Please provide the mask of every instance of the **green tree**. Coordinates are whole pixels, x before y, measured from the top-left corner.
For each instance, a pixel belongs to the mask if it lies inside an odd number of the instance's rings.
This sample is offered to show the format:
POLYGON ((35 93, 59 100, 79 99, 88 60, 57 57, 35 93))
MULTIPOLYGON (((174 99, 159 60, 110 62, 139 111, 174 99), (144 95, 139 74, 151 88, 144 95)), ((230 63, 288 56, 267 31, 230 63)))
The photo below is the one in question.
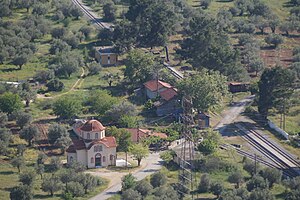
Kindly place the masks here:
POLYGON ((12 62, 12 64, 19 66, 20 71, 21 70, 23 66, 23 65, 27 63, 32 53, 28 54, 22 53, 23 54, 18 54, 14 59, 12 62))
POLYGON ((19 181, 25 185, 30 185, 28 186, 32 185, 33 181, 34 182, 36 175, 34 171, 24 171, 26 172, 22 172, 19 176, 19 181))
MULTIPOLYGON (((139 31, 134 31, 134 35, 136 39, 135 43, 140 46, 151 47, 156 46, 160 46, 165 45, 168 40, 168 36, 174 32, 175 24, 178 18, 177 17, 174 10, 174 6, 170 0, 169 2, 163 1, 136 0, 129 1, 129 7, 128 11, 125 16, 132 24, 139 31)), ((123 30, 131 32, 132 30, 123 30)))
POLYGON ((0 127, 5 127, 6 124, 8 120, 8 117, 6 113, 2 112, 0 112, 0 127))
POLYGON ((211 184, 210 187, 210 191, 215 195, 217 195, 218 200, 219 198, 222 193, 224 189, 224 187, 222 183, 215 182, 211 184))
POLYGON ((99 73, 102 69, 101 65, 95 61, 92 62, 88 64, 89 75, 94 75, 99 74, 99 73))
POLYGON ((58 124, 55 123, 55 124, 50 125, 48 129, 48 139, 51 144, 53 144, 60 138, 65 137, 69 137, 69 134, 65 126, 58 124))
POLYGON ((161 153, 160 152, 160 157, 166 164, 167 165, 172 162, 176 154, 176 152, 172 150, 167 150, 169 151, 165 151, 161 153))
POLYGON ((204 71, 192 76, 185 79, 179 82, 178 88, 183 94, 188 96, 192 98, 193 103, 193 107, 199 112, 203 112, 215 107, 221 104, 223 99, 227 94, 228 89, 226 77, 217 72, 212 72, 204 71))
POLYGON ((20 173, 20 169, 25 165, 25 161, 24 158, 19 156, 20 157, 16 157, 11 160, 11 164, 13 167, 17 167, 19 173, 20 173))
POLYGON ((23 156, 24 153, 26 149, 26 146, 24 144, 20 144, 18 145, 17 146, 17 152, 18 156, 23 156))
POLYGON ((183 59, 185 59, 195 67, 198 69, 206 68, 212 70, 216 70, 220 71, 223 75, 229 76, 229 79, 237 80, 241 78, 241 73, 246 74, 246 70, 244 69, 238 64, 239 58, 238 52, 232 48, 232 46, 229 41, 228 36, 221 28, 215 20, 209 15, 204 13, 201 13, 192 18, 189 24, 189 30, 187 31, 188 37, 184 39, 181 45, 181 49, 178 49, 177 52, 183 59))
POLYGON ((72 181, 76 181, 76 179, 79 179, 79 176, 77 175, 75 170, 74 169, 70 169, 71 168, 67 169, 63 169, 59 171, 59 177, 61 182, 64 183, 66 188, 68 187, 68 183, 72 181))
POLYGON ((78 182, 71 181, 68 185, 68 188, 67 186, 66 191, 71 193, 73 197, 79 197, 84 195, 84 189, 83 185, 78 182))
POLYGON ((56 176, 48 176, 44 178, 42 183, 41 186, 41 187, 44 192, 48 192, 52 197, 54 194, 54 193, 62 189, 62 186, 60 181, 58 177, 56 176))
POLYGON ((254 162, 250 160, 246 160, 243 166, 243 169, 248 172, 251 176, 252 177, 259 172, 260 169, 260 165, 257 163, 256 165, 254 162))
POLYGON ((82 105, 80 101, 70 98, 60 98, 53 104, 53 108, 54 114, 64 119, 69 119, 76 116, 77 114, 81 113, 82 105))
POLYGON ((10 92, 6 92, 0 95, 0 109, 3 113, 4 112, 11 114, 12 112, 17 111, 21 109, 23 105, 22 104, 20 96, 18 94, 14 94, 10 92))
POLYGON ((64 154, 66 149, 72 144, 72 142, 71 138, 67 135, 68 136, 63 136, 57 139, 55 143, 55 145, 59 147, 61 150, 62 154, 64 154))
POLYGON ((148 156, 149 152, 149 151, 148 147, 144 146, 145 145, 138 143, 140 144, 134 144, 129 147, 129 151, 137 161, 138 162, 138 166, 140 166, 141 160, 147 156, 148 156))
POLYGON ((173 200, 178 200, 180 199, 178 195, 177 191, 174 190, 173 187, 172 187, 168 185, 164 185, 164 186, 159 187, 155 189, 154 194, 155 195, 154 200, 166 199, 173 200))
POLYGON ((45 168, 44 164, 38 164, 36 163, 34 168, 37 174, 41 176, 41 179, 43 179, 43 175, 45 171, 45 168))
POLYGON ((12 189, 10 193, 10 199, 13 200, 29 200, 33 199, 32 191, 31 186, 25 185, 21 185, 17 186, 13 188, 12 189))
POLYGON ((83 173, 81 174, 80 174, 79 178, 79 182, 83 185, 85 193, 86 195, 88 192, 88 190, 93 190, 97 185, 97 179, 93 176, 89 174, 85 174, 83 173))
POLYGON ((25 126, 31 123, 32 119, 32 117, 30 113, 20 112, 18 112, 16 117, 16 121, 17 125, 19 125, 21 129, 25 126))
POLYGON ((122 192, 122 196, 121 194, 122 200, 142 200, 142 195, 137 191, 130 188, 131 189, 128 189, 122 192))
POLYGON ((156 173, 155 173, 150 177, 150 181, 151 185, 155 188, 160 187, 166 184, 167 182, 167 178, 163 173, 159 172, 156 173))
POLYGON ((277 169, 271 168, 265 168, 265 169, 261 171, 261 174, 263 178, 264 178, 268 181, 270 188, 273 187, 274 183, 280 183, 282 176, 282 172, 277 169))
POLYGON ((48 91, 62 91, 64 88, 64 83, 61 81, 55 78, 55 79, 50 80, 46 85, 46 86, 48 89, 48 91))
POLYGON ((146 180, 142 180, 138 182, 137 183, 134 189, 135 190, 137 191, 144 197, 151 193, 151 191, 153 188, 151 184, 146 180))
POLYGON ((20 132, 20 138, 24 139, 28 142, 28 146, 31 146, 32 144, 32 140, 40 135, 40 132, 38 128, 34 125, 27 125, 29 126, 25 126, 20 132))
POLYGON ((60 157, 55 157, 57 156, 53 157, 52 157, 48 166, 49 173, 50 172, 52 172, 53 173, 59 170, 62 166, 62 164, 59 158, 60 157))
POLYGON ((155 63, 154 58, 152 54, 146 53, 141 50, 136 49, 131 51, 130 51, 127 57, 125 64, 126 67, 124 73, 125 77, 132 83, 140 84, 140 85, 151 79, 152 79, 154 72, 154 67, 155 63))
POLYGON ((204 139, 198 146, 198 150, 205 155, 208 155, 214 153, 218 148, 218 144, 214 141, 210 139, 204 139))
POLYGON ((100 115, 102 115, 107 111, 112 108, 112 106, 118 102, 118 99, 112 96, 111 95, 108 91, 104 90, 98 90, 91 92, 90 95, 89 94, 86 104, 90 106, 90 110, 92 113, 96 113, 100 115))
POLYGON ((275 49, 276 48, 281 44, 284 42, 283 37, 281 35, 275 34, 271 34, 269 35, 265 38, 265 42, 270 45, 274 45, 275 49))
POLYGON ((236 171, 231 174, 230 175, 228 178, 228 181, 231 183, 235 183, 238 189, 240 185, 240 184, 243 180, 243 176, 241 172, 242 171, 236 171))
POLYGON ((122 177, 122 191, 126 191, 126 190, 134 188, 136 185, 136 178, 130 173, 122 177))
POLYGON ((257 188, 262 189, 268 189, 268 185, 269 183, 262 177, 258 175, 253 176, 247 183, 246 186, 248 191, 251 191, 257 188))
POLYGON ((272 108, 279 104, 283 105, 283 103, 289 99, 293 93, 294 92, 293 85, 295 78, 293 74, 289 69, 285 69, 279 66, 277 66, 277 67, 269 69, 267 69, 264 71, 258 84, 259 91, 258 106, 258 110, 261 115, 266 119, 269 113, 268 111, 272 108))
POLYGON ((104 17, 102 18, 106 21, 110 22, 115 21, 116 18, 117 8, 114 2, 113 1, 109 1, 103 5, 103 11, 104 17))
POLYGON ((203 193, 208 192, 210 188, 211 182, 209 175, 210 174, 206 174, 206 173, 202 175, 200 179, 200 184, 199 182, 198 188, 199 192, 203 193))
POLYGON ((275 199, 274 196, 269 189, 256 189, 251 193, 249 198, 252 200, 273 200, 275 199))

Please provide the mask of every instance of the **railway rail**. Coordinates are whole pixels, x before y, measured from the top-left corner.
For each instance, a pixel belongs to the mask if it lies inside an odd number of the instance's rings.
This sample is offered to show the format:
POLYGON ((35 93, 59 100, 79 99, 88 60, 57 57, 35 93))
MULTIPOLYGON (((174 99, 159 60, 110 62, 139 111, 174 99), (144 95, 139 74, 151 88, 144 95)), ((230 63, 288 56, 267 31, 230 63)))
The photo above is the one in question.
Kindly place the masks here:
POLYGON ((275 167, 282 170, 287 175, 291 177, 299 176, 299 170, 300 166, 298 161, 294 158, 272 143, 255 131, 250 128, 248 130, 239 124, 235 125, 239 130, 243 132, 243 134, 237 133, 239 135, 258 151, 273 162, 275 167))
POLYGON ((101 23, 86 7, 82 5, 82 3, 77 0, 72 0, 72 2, 80 8, 85 15, 91 19, 91 21, 92 21, 100 28, 105 29, 109 29, 101 23))
POLYGON ((240 149, 239 149, 227 144, 224 144, 220 146, 221 148, 226 150, 230 149, 234 149, 239 155, 244 156, 252 160, 262 164, 269 167, 274 168, 281 170, 282 170, 282 173, 286 176, 291 178, 294 177, 290 175, 290 174, 283 170, 279 168, 278 167, 278 166, 273 163, 266 160, 261 157, 254 155, 240 149))

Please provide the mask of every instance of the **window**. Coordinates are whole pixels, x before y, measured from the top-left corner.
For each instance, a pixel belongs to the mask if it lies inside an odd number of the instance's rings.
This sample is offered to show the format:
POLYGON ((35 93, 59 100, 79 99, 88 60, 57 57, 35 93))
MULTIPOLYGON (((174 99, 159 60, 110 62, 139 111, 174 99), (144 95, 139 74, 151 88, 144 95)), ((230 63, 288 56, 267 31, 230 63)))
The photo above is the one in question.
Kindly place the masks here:
POLYGON ((98 133, 95 134, 95 139, 98 139, 99 135, 98 137, 98 133))
POLYGON ((95 158, 91 157, 91 163, 94 163, 94 159, 95 158))
POLYGON ((107 63, 110 64, 110 56, 108 54, 108 58, 106 59, 108 59, 107 63))
POLYGON ((111 161, 115 158, 114 157, 113 155, 110 155, 110 159, 111 161))
POLYGON ((90 139, 90 133, 87 133, 87 139, 90 139))
POLYGON ((94 146, 94 152, 99 152, 103 150, 101 145, 96 145, 98 146, 94 146))
POLYGON ((106 158, 107 157, 103 156, 103 162, 106 162, 106 158))

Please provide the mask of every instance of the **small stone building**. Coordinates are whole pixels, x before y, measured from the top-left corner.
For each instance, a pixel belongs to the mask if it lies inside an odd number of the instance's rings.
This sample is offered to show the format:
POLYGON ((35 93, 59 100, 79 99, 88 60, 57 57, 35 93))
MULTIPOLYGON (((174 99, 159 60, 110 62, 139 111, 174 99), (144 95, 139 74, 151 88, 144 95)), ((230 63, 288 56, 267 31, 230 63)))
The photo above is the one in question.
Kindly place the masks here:
POLYGON ((95 47, 95 57, 98 62, 103 66, 107 66, 116 65, 118 61, 118 54, 114 51, 114 47, 112 46, 104 46, 100 47, 95 47))
POLYGON ((105 137, 105 128, 99 121, 95 120, 77 120, 73 126, 73 130, 78 137, 78 139, 74 139, 73 142, 66 151, 67 151, 67 161, 68 163, 76 161, 84 165, 88 168, 92 168, 105 167, 116 164, 116 139, 113 137, 105 137))

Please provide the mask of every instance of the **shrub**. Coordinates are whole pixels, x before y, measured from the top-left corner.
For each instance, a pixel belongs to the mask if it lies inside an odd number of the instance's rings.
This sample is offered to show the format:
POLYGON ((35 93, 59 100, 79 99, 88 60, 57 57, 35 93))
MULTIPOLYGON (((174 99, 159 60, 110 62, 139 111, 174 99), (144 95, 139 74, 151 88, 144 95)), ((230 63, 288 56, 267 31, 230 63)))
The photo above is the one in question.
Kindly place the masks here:
POLYGON ((46 85, 48 89, 48 91, 62 91, 64 89, 64 85, 63 82, 62 82, 57 79, 52 79, 54 80, 49 81, 46 85))
POLYGON ((167 177, 163 174, 160 172, 156 172, 158 173, 155 173, 151 176, 150 181, 151 184, 154 188, 162 186, 166 184, 167 182, 167 177))
POLYGON ((209 175, 205 173, 205 174, 202 175, 200 179, 200 184, 199 182, 198 188, 199 192, 204 193, 209 191, 210 187, 210 179, 209 175))

